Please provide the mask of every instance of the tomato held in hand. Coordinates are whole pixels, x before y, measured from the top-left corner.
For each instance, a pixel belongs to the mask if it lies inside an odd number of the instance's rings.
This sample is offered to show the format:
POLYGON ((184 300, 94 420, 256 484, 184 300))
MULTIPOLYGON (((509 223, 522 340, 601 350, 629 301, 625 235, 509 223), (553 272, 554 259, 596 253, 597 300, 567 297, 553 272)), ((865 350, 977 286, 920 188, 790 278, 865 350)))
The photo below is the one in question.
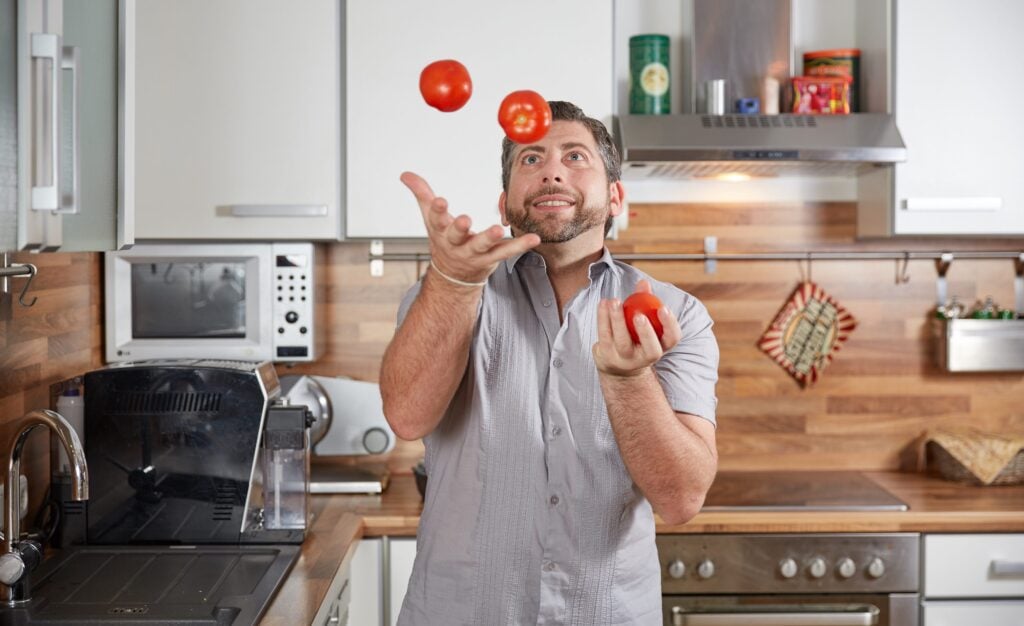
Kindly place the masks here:
POLYGON ((650 293, 637 292, 632 294, 624 301, 622 306, 627 328, 634 343, 640 344, 638 335, 634 326, 634 317, 638 314, 642 314, 647 317, 655 331, 658 338, 662 338, 664 330, 658 316, 658 311, 663 305, 657 297, 650 293))
POLYGON ((468 70, 460 62, 448 59, 436 61, 426 66, 421 72, 419 86, 422 95, 427 104, 443 112, 453 112, 463 107, 472 95, 472 84, 468 70))
POLYGON ((520 90, 508 94, 501 103, 498 113, 498 120, 506 135, 509 139, 517 143, 526 144, 538 141, 546 135, 551 125, 552 117, 550 107, 545 99, 535 91, 527 90, 520 90))

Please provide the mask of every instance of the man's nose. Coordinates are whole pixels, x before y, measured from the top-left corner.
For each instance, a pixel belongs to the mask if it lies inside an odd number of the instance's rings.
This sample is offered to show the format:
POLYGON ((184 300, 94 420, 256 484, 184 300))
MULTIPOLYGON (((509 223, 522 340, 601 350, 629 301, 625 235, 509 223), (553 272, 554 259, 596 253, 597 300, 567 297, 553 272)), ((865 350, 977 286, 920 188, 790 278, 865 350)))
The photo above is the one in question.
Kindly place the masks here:
POLYGON ((560 161, 552 160, 545 164, 542 174, 544 183, 560 183, 564 182, 564 168, 560 161))

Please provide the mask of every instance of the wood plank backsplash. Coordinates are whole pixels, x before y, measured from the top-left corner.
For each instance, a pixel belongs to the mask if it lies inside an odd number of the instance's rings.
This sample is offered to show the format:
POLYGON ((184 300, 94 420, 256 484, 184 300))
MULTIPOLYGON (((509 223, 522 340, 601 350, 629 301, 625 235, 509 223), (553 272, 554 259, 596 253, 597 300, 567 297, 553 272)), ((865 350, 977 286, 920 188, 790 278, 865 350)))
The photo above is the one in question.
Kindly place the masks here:
MULTIPOLYGON (((721 353, 718 418, 718 438, 722 469, 892 469, 906 463, 914 441, 926 428, 967 425, 997 431, 1024 433, 1024 374, 946 374, 935 366, 929 323, 936 291, 934 262, 923 260, 909 262, 910 283, 896 285, 895 261, 816 261, 810 268, 811 278, 841 302, 858 319, 858 326, 816 385, 805 390, 755 345, 807 269, 796 262, 719 262, 716 274, 705 274, 701 262, 639 262, 636 266, 699 297, 711 312, 721 353)), ((718 236, 719 252, 831 250, 1024 250, 1024 240, 939 240, 855 241, 855 208, 850 202, 752 205, 746 204, 651 204, 631 206, 630 227, 610 246, 614 252, 702 252, 704 236, 718 236)), ((379 360, 392 334, 398 302, 426 265, 412 262, 386 262, 383 278, 370 277, 367 243, 325 245, 321 259, 327 286, 319 309, 326 321, 328 352, 317 363, 279 370, 378 380, 379 360)), ((1011 261, 955 261, 948 273, 949 291, 969 304, 990 294, 1004 306, 1013 306, 1013 269, 1011 261)), ((402 442, 390 463, 395 471, 406 471, 422 452, 422 445, 402 442)), ((386 242, 386 252, 426 251, 421 244, 386 242)))
MULTIPOLYGON (((931 261, 911 261, 909 283, 896 285, 894 261, 814 262, 810 276, 856 316, 859 325, 815 387, 803 389, 756 347, 756 342, 801 278, 800 264, 791 262, 720 262, 715 274, 705 274, 700 262, 643 262, 636 265, 656 278, 673 283, 699 297, 711 311, 721 351, 718 419, 722 469, 895 469, 917 436, 928 427, 968 425, 998 431, 1024 433, 1024 376, 1020 374, 944 374, 934 365, 928 318, 935 301, 935 270, 931 261)), ((31 294, 40 298, 35 307, 23 308, 9 298, 0 303, 0 432, 8 442, 14 421, 29 409, 50 405, 50 384, 102 365, 102 312, 101 255, 60 253, 39 255, 15 254, 15 262, 35 262, 41 269, 31 294)), ((611 245, 614 252, 701 252, 704 236, 717 236, 720 252, 820 250, 1012 250, 1024 248, 1024 240, 910 240, 863 242, 855 241, 855 208, 848 202, 792 205, 672 204, 632 205, 629 229, 611 245)), ((386 262, 382 278, 370 277, 367 242, 320 245, 318 308, 325 321, 326 353, 317 363, 278 368, 280 373, 311 373, 377 381, 381 356, 393 333, 398 301, 426 266, 412 262, 386 262)), ((949 272, 949 291, 969 303, 991 294, 1001 305, 1012 306, 1014 272, 1010 261, 955 261, 949 272)), ((47 438, 35 434, 30 449, 33 501, 41 495, 47 438)), ((403 442, 389 464, 403 473, 423 453, 420 442, 403 442)), ((420 242, 386 242, 386 252, 426 251, 420 242)))
MULTIPOLYGON (((102 298, 100 253, 81 253, 12 254, 12 263, 33 263, 39 269, 25 300, 38 299, 33 307, 21 307, 17 300, 25 278, 11 280, 13 295, 0 297, 0 440, 5 458, 15 426, 20 417, 30 410, 51 408, 51 385, 102 365, 102 298)), ((29 479, 30 510, 36 510, 43 497, 48 481, 49 437, 45 429, 37 429, 26 444, 22 471, 29 479)))

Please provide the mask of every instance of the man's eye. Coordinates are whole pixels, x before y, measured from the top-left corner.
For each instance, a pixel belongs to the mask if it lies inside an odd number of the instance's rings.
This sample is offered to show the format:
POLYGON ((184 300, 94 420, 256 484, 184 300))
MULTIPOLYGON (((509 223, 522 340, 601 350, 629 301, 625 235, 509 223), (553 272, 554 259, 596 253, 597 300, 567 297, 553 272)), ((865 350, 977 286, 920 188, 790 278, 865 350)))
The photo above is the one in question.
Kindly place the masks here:
POLYGON ((526 155, 522 161, 525 164, 534 164, 538 163, 540 159, 538 155, 526 155))
POLYGON ((585 156, 581 153, 577 152, 573 152, 568 155, 568 160, 581 161, 585 160, 585 156))

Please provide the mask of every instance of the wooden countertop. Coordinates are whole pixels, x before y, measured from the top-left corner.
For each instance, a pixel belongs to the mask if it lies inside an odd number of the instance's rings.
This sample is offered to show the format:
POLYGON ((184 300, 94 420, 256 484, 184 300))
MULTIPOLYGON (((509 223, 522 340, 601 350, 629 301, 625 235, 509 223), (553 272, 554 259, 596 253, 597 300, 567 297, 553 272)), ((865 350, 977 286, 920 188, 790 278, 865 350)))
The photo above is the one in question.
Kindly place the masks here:
MULTIPOLYGON (((785 533, 820 532, 1024 532, 1024 486, 974 487, 950 482, 920 474, 889 472, 864 472, 866 476, 908 504, 909 511, 859 512, 702 512, 682 527, 657 522, 657 533, 731 533, 748 532, 785 533)), ((271 626, 311 622, 325 596, 332 577, 351 557, 358 538, 381 536, 415 536, 422 505, 412 474, 392 475, 391 482, 383 495, 313 495, 314 522, 305 542, 299 560, 275 597, 261 624, 271 626)))

